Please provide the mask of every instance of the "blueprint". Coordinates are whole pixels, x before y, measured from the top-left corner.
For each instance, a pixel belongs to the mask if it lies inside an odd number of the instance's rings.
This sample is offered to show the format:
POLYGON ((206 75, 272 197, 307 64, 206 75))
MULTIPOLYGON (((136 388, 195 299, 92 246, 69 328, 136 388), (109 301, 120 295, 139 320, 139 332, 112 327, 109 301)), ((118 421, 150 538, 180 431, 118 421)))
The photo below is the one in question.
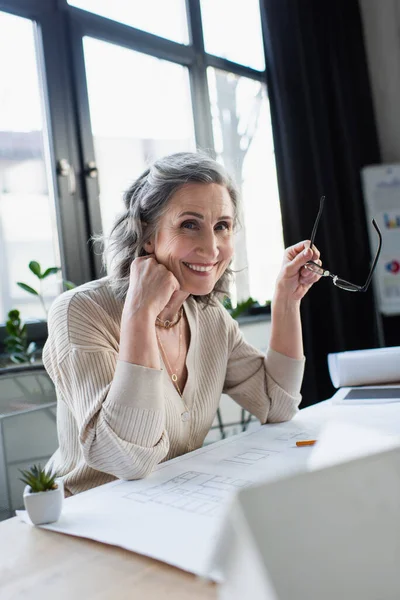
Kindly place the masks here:
POLYGON ((236 492, 242 488, 259 481, 265 481, 307 469, 307 461, 312 448, 296 448, 296 440, 314 438, 326 416, 328 406, 321 410, 308 409, 300 412, 290 423, 270 424, 210 445, 159 465, 153 473, 145 479, 133 481, 116 481, 80 494, 66 500, 60 520, 44 528, 123 547, 129 550, 152 557, 200 575, 206 575, 210 557, 221 526, 223 516, 236 492))
POLYGON ((126 498, 130 498, 139 502, 160 504, 201 515, 215 516, 222 508, 225 500, 229 499, 237 490, 246 485, 250 485, 252 481, 215 475, 194 471, 188 471, 159 484, 144 490, 127 494, 126 498))

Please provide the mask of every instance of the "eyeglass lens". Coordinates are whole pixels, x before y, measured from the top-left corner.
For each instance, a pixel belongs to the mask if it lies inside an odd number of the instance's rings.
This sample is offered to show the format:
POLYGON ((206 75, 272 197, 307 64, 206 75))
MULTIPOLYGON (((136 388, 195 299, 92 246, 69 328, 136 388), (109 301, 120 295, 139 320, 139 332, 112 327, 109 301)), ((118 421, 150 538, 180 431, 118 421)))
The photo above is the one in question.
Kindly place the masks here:
POLYGON ((324 276, 325 272, 325 270, 321 267, 315 263, 311 261, 309 261, 303 266, 307 269, 321 276, 324 276))
POLYGON ((306 263, 305 268, 321 276, 327 276, 331 277, 334 284, 336 286, 347 291, 352 291, 354 292, 359 291, 359 286, 358 286, 338 277, 339 276, 332 274, 315 263, 311 262, 306 263))
POLYGON ((353 292, 357 292, 361 289, 357 286, 335 276, 333 279, 333 282, 335 286, 347 291, 353 292))

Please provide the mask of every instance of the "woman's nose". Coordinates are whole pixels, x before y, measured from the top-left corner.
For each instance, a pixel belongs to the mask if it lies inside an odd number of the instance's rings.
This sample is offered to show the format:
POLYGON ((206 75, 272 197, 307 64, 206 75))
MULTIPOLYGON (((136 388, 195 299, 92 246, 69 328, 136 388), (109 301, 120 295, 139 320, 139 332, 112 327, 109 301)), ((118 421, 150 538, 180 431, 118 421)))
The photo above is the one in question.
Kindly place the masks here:
POLYGON ((199 245, 198 252, 203 256, 211 259, 215 259, 218 255, 219 252, 218 241, 217 237, 214 231, 210 232, 203 232, 200 240, 199 241, 199 245))

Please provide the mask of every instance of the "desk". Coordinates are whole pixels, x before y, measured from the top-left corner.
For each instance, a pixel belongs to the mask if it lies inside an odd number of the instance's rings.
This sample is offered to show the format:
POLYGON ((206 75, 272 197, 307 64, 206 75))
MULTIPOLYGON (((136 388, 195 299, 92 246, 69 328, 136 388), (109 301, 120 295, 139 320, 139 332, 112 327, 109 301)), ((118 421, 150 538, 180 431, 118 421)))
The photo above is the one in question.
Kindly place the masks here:
POLYGON ((92 541, 60 534, 28 526, 15 518, 0 523, 0 600, 91 600, 165 600, 213 600, 217 598, 216 586, 178 569, 117 547, 109 546, 92 541))
MULTIPOLYGON (((15 518, 0 523, 0 600, 55 600, 119 600, 130 599, 158 600, 217 599, 217 587, 185 572, 152 559, 115 547, 84 539, 56 533, 42 529, 29 527, 15 518)), ((400 403, 365 407, 334 407, 329 403, 322 403, 299 412, 294 421, 304 424, 313 422, 323 424, 329 418, 342 414, 358 423, 362 423, 389 433, 400 433, 400 403)), ((299 457, 310 449, 299 449, 299 457)))
MULTIPOLYGON (((30 527, 16 518, 0 523, 0 600, 22 599, 39 600, 56 599, 115 600, 138 598, 148 600, 213 599, 217 598, 217 587, 185 572, 157 561, 117 547, 103 544, 90 540, 56 533, 48 530, 30 527)), ((297 416, 296 420, 307 420, 321 407, 317 407, 313 410, 307 409, 297 416)), ((228 445, 233 438, 230 438, 220 444, 228 445)), ((326 417, 326 407, 324 407, 322 419, 326 417)), ((305 453, 300 451, 299 456, 305 453)))

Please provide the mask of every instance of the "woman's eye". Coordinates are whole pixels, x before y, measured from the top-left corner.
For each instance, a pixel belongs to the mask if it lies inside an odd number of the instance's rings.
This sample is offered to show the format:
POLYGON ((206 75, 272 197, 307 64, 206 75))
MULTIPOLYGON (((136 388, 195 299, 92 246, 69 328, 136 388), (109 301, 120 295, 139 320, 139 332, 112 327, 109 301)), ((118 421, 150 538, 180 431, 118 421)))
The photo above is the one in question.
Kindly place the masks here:
POLYGON ((224 221, 217 224, 216 228, 223 230, 228 230, 230 229, 230 225, 229 223, 224 221))
POLYGON ((195 222, 190 221, 186 221, 181 224, 182 229, 183 228, 189 229, 193 229, 198 226, 197 225, 195 222))
MULTIPOLYGON (((194 230, 199 228, 199 224, 196 222, 190 221, 186 221, 182 223, 180 227, 185 229, 194 230)), ((221 231, 230 230, 230 223, 223 221, 221 222, 220 222, 215 226, 215 230, 221 231)))

